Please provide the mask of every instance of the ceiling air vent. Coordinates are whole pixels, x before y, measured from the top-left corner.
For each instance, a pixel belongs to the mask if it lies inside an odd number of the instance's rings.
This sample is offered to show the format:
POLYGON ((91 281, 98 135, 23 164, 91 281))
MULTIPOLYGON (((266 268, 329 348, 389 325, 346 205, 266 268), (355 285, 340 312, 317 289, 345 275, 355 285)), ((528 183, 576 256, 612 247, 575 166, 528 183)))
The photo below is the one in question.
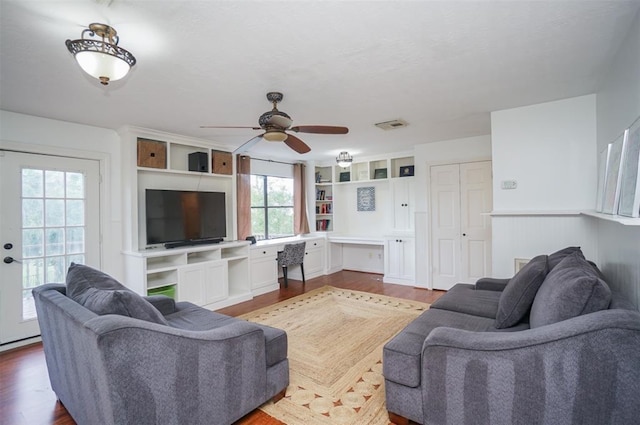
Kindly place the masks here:
POLYGON ((395 120, 387 121, 374 124, 375 126, 384 130, 390 130, 405 127, 409 124, 407 122, 401 119, 397 119, 395 120))

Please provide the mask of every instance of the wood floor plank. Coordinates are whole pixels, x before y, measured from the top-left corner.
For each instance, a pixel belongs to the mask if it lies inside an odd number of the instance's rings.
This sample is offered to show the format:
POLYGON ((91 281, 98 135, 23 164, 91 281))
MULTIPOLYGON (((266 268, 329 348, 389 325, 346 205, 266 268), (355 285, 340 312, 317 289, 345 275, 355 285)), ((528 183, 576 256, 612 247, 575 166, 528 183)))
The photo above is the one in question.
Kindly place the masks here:
MULTIPOLYGON (((57 401, 49 383, 44 354, 41 342, 0 353, 0 417, 3 423, 15 425, 71 425, 75 423, 62 404, 57 401)), ((303 288, 302 282, 290 279, 288 288, 281 286, 280 290, 261 295, 249 301, 222 309, 217 311, 231 316, 241 315, 293 297, 323 286, 328 285, 340 288, 373 293, 428 303, 432 303, 442 295, 444 291, 434 291, 407 286, 382 283, 382 275, 348 271, 341 272, 308 280, 303 288)), ((257 409, 235 423, 237 425, 282 425, 284 424, 257 409)))

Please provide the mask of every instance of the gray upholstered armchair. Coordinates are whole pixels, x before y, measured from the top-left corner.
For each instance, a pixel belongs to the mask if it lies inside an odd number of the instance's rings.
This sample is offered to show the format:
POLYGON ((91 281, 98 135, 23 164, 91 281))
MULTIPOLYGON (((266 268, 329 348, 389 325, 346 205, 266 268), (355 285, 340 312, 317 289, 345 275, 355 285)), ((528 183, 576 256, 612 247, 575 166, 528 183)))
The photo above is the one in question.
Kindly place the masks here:
POLYGON ((163 296, 141 297, 125 289, 103 289, 88 295, 86 290, 79 299, 85 302, 91 297, 117 304, 118 314, 98 314, 68 296, 72 288, 68 285, 47 284, 33 290, 52 390, 78 424, 230 424, 270 399, 280 399, 289 383, 286 333, 281 330, 233 318, 163 296), (150 316, 140 310, 153 309, 150 316), (137 307, 131 300, 142 301, 137 307))
POLYGON ((288 270, 288 266, 300 265, 302 277, 303 285, 305 284, 304 267, 304 259, 306 242, 301 242, 289 244, 284 244, 283 251, 279 251, 277 257, 278 265, 282 267, 285 287, 288 286, 287 274, 288 270))

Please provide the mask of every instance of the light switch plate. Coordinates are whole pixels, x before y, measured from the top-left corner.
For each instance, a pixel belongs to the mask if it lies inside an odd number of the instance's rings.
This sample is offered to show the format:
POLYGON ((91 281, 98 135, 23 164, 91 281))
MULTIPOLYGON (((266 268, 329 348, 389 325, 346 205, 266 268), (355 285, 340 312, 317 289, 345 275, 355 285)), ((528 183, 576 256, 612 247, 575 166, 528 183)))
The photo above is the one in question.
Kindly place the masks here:
POLYGON ((513 180, 505 180, 501 182, 501 187, 503 190, 516 189, 517 187, 517 181, 513 180))

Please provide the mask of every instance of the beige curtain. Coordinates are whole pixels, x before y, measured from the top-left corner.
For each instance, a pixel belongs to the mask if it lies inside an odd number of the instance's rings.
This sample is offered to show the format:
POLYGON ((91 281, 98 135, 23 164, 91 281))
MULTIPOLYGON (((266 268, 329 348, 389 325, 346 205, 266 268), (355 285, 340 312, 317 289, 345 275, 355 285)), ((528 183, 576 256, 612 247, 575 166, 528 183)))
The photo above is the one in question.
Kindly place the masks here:
POLYGON ((237 234, 239 240, 244 240, 252 234, 251 221, 251 199, 250 166, 250 157, 243 155, 238 155, 236 160, 237 166, 237 234))
POLYGON ((305 172, 305 164, 293 164, 294 188, 294 235, 309 233, 309 228, 306 209, 306 195, 305 172))

